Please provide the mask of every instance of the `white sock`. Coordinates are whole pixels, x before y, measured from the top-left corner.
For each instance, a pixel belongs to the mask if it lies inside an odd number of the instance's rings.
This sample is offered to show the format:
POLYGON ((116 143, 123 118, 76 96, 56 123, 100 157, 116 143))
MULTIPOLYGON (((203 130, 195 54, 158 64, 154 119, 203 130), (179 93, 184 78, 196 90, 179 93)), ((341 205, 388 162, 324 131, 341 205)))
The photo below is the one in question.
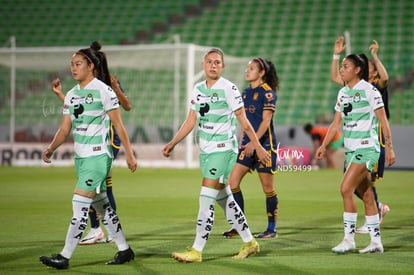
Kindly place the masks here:
POLYGON ((253 238, 249 227, 247 221, 243 212, 237 203, 234 199, 233 195, 229 186, 227 186, 218 193, 217 200, 218 204, 224 209, 225 215, 228 221, 232 228, 236 229, 243 241, 244 242, 250 242, 253 238))
POLYGON ((364 217, 366 218, 366 222, 370 234, 371 242, 378 244, 382 244, 380 230, 379 218, 379 214, 375 214, 377 215, 368 216, 364 217))
POLYGON ((64 247, 60 254, 64 257, 70 259, 81 237, 87 226, 89 208, 92 201, 92 199, 75 194, 72 199, 73 213, 72 219, 69 226, 67 233, 64 247))
POLYGON ((94 208, 99 214, 106 229, 108 233, 113 239, 117 246, 119 251, 128 250, 129 246, 123 233, 120 221, 115 211, 111 206, 107 197, 106 192, 102 192, 104 193, 97 194, 92 204, 94 208))
POLYGON ((202 251, 208 239, 210 234, 213 227, 214 219, 214 204, 219 191, 211 188, 202 187, 200 192, 199 203, 199 210, 198 214, 196 232, 196 236, 192 247, 198 251, 202 251))
POLYGON ((357 219, 357 213, 353 213, 345 212, 343 213, 344 227, 344 239, 348 239, 349 240, 354 241, 355 232, 357 219))

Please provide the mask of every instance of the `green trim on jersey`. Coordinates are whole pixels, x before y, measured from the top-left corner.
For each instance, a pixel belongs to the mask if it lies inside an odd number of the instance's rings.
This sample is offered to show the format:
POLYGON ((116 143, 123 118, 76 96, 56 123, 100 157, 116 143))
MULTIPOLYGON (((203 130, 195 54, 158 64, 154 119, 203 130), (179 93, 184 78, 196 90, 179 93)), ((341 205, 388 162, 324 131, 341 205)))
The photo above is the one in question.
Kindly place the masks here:
POLYGON ((191 99, 191 104, 190 108, 197 113, 197 123, 198 125, 197 132, 200 151, 204 153, 222 152, 230 150, 234 152, 238 152, 238 145, 236 131, 237 120, 235 116, 234 111, 243 107, 243 101, 240 93, 236 85, 229 81, 221 77, 214 84, 211 88, 207 88, 206 81, 199 82, 194 87, 191 99))
POLYGON ((384 106, 381 95, 377 89, 371 84, 364 80, 360 80, 351 90, 348 86, 343 87, 339 92, 337 98, 337 103, 334 110, 341 113, 343 134, 344 138, 344 146, 345 152, 351 152, 360 149, 365 149, 372 148, 379 152, 378 131, 378 120, 375 114, 375 110, 384 106))
POLYGON ((82 158, 104 154, 112 158, 113 154, 110 142, 109 128, 110 120, 107 112, 114 109, 119 108, 119 103, 115 93, 110 87, 98 79, 95 78, 82 89, 77 85, 68 92, 65 97, 63 115, 70 115, 72 123, 72 135, 74 139, 74 144, 75 158, 82 158))

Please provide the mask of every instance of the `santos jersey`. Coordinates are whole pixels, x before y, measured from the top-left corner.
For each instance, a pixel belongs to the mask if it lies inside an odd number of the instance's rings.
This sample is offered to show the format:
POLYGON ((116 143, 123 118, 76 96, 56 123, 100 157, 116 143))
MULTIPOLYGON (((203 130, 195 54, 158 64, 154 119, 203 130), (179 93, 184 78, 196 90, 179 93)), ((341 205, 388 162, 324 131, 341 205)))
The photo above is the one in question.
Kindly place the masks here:
POLYGON ((384 106, 381 95, 377 89, 372 85, 364 80, 360 80, 351 90, 347 85, 338 92, 337 103, 334 111, 341 112, 343 128, 344 144, 345 152, 350 152, 362 148, 375 148, 375 150, 379 152, 378 131, 378 120, 375 115, 375 110, 376 110, 384 106))
POLYGON ((204 153, 221 152, 231 150, 237 153, 238 151, 236 132, 236 128, 237 120, 233 112, 243 107, 243 101, 237 86, 226 79, 221 77, 211 88, 207 88, 205 81, 197 83, 194 87, 191 102, 190 108, 197 112, 198 132, 197 131, 200 150, 204 153))
POLYGON ((82 89, 77 85, 69 91, 65 97, 63 115, 70 115, 72 122, 72 132, 74 140, 74 146, 75 158, 82 158, 104 154, 108 154, 112 159, 113 155, 110 142, 109 131, 110 120, 107 112, 113 109, 119 108, 119 103, 115 92, 103 82, 95 78, 82 89))
MULTIPOLYGON (((242 94, 246 115, 253 127, 256 133, 263 120, 263 111, 267 110, 275 112, 276 108, 276 104, 277 98, 275 93, 268 84, 265 83, 253 89, 249 87, 244 90, 242 94)), ((269 140, 272 146, 276 144, 276 138, 273 125, 273 118, 269 125, 270 126, 260 139, 260 143, 263 144, 263 141, 269 140)), ((246 144, 251 141, 247 135, 243 135, 242 145, 246 144)))

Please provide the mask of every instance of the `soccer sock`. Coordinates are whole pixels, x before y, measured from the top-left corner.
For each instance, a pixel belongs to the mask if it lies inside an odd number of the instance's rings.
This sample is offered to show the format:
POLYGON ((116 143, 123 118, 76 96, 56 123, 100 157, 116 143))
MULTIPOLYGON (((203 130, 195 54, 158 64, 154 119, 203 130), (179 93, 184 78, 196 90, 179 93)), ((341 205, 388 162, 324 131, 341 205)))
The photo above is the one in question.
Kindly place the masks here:
POLYGON ((90 224, 91 222, 91 228, 95 229, 99 227, 99 219, 98 215, 96 211, 93 207, 90 207, 89 212, 90 224))
POLYGON ((202 187, 200 192, 199 201, 199 210, 198 214, 196 232, 196 236, 192 247, 198 251, 202 251, 208 239, 210 234, 213 227, 214 219, 214 204, 219 191, 211 188, 206 187, 202 187))
POLYGON ((107 177, 106 180, 106 186, 107 190, 106 191, 108 199, 113 209, 116 211, 116 205, 112 189, 112 177, 107 177))
POLYGON ((267 228, 269 231, 276 232, 277 213, 278 209, 278 200, 276 192, 273 189, 273 191, 266 193, 265 192, 266 200, 266 206, 268 221, 268 226, 267 228))
POLYGON ((231 191, 235 200, 243 212, 244 212, 244 200, 242 192, 240 188, 241 187, 236 187, 238 188, 231 189, 231 191))
POLYGON ((64 247, 60 254, 64 257, 70 259, 78 243, 81 238, 83 233, 87 227, 88 213, 89 208, 92 202, 92 199, 75 194, 74 195, 72 200, 73 214, 72 219, 69 226, 67 233, 64 247))
POLYGON ((228 221, 232 228, 236 229, 238 233, 244 242, 250 242, 253 238, 246 219, 243 212, 235 200, 229 186, 228 186, 220 191, 217 197, 217 201, 222 208, 224 209, 226 217, 228 221))
POLYGON ((343 214, 344 226, 344 239, 348 239, 349 240, 354 241, 355 231, 357 219, 357 213, 344 212, 343 214))
POLYGON ((379 210, 379 211, 381 210, 380 207, 378 199, 378 195, 376 189, 376 187, 374 186, 372 186, 372 190, 374 195, 374 197, 377 207, 379 210))
POLYGON ((108 233, 113 239, 117 246, 119 251, 123 251, 129 248, 128 244, 123 233, 120 221, 117 215, 115 210, 113 210, 111 205, 105 192, 103 193, 97 194, 92 204, 102 218, 102 222, 104 225, 108 233))
POLYGON ((380 224, 379 223, 379 215, 377 214, 375 215, 369 216, 365 216, 368 229, 370 234, 371 242, 378 244, 381 244, 380 224))

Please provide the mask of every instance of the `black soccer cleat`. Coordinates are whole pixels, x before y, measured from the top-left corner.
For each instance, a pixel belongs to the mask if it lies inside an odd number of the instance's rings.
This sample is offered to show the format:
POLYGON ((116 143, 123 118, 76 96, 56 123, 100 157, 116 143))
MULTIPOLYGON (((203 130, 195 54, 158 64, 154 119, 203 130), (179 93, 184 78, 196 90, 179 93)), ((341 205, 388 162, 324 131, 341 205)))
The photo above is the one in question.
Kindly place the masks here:
POLYGON ((231 238, 235 236, 238 236, 239 235, 236 229, 233 228, 229 230, 224 232, 223 233, 222 235, 226 238, 231 238))
POLYGON ((134 259, 135 255, 131 248, 130 247, 126 250, 122 251, 118 251, 115 256, 114 259, 106 263, 106 264, 111 265, 124 264, 122 263, 128 262, 134 259))
POLYGON ((52 257, 42 256, 39 258, 41 262, 47 266, 53 267, 57 269, 68 269, 69 267, 69 259, 66 258, 59 254, 55 255, 52 255, 52 257))

